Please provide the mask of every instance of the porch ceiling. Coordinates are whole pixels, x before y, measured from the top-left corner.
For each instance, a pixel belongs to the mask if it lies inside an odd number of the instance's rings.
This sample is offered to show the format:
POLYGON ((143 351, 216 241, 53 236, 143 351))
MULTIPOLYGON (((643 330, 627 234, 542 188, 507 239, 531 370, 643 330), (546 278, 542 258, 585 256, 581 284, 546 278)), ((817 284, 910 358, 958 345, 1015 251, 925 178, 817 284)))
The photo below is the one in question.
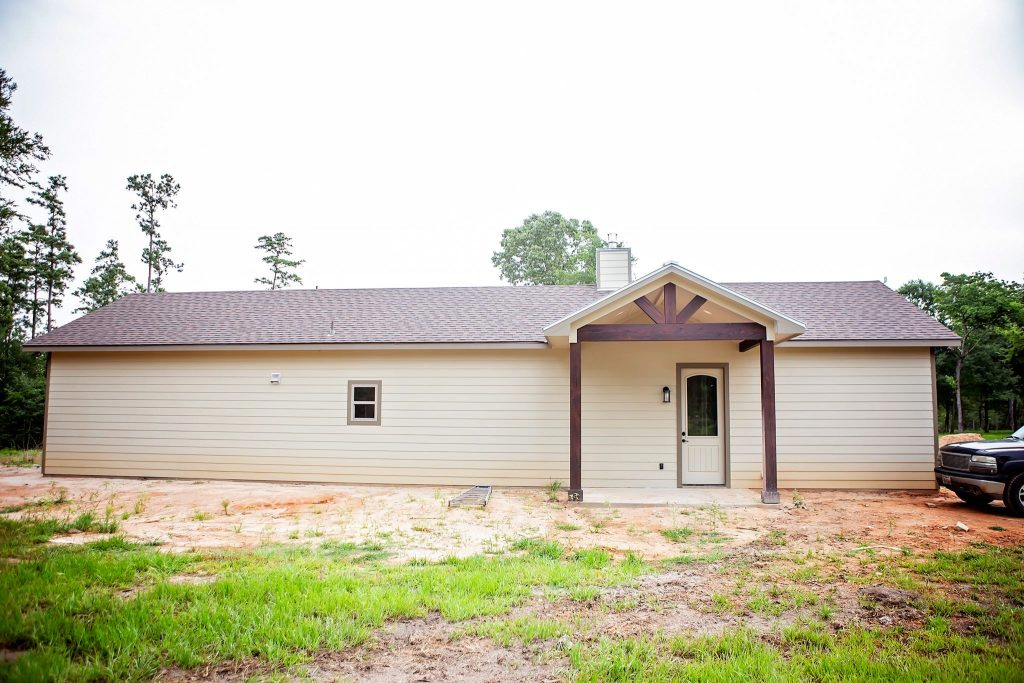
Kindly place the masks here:
MULTIPOLYGON (((633 300, 586 324, 656 324, 633 300)), ((727 309, 712 301, 706 301, 690 320, 696 323, 726 323, 759 322, 750 317, 745 317, 727 309)), ((665 297, 663 288, 659 287, 645 295, 662 314, 665 308, 665 297)), ((676 313, 681 311, 697 296, 695 292, 680 288, 677 295, 676 313)))

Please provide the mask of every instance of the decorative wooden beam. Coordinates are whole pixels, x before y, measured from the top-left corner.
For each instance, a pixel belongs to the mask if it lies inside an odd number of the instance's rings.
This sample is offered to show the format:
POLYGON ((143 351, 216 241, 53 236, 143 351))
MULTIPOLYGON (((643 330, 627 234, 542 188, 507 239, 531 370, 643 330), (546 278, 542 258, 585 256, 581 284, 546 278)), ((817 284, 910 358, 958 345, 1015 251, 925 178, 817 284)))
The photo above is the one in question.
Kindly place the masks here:
POLYGON ((672 324, 677 322, 676 317, 676 285, 673 283, 668 283, 664 285, 664 322, 667 324, 672 324))
POLYGON ((573 501, 582 501, 583 497, 581 481, 581 430, 582 426, 581 395, 582 362, 581 353, 581 343, 570 343, 569 393, 570 413, 569 427, 570 431, 570 445, 569 464, 570 468, 568 500, 573 501))
POLYGON ((776 401, 774 355, 774 341, 763 340, 759 344, 760 356, 762 428, 763 434, 763 479, 762 502, 776 504, 780 502, 777 479, 776 401))
POLYGON ((739 350, 741 353, 749 350, 756 347, 760 345, 760 340, 752 339, 750 340, 741 341, 739 345, 739 350))
POLYGON ((699 295, 695 295, 693 299, 677 314, 675 322, 680 324, 685 323, 708 301, 699 295))
POLYGON ((670 324, 666 323, 657 325, 639 324, 610 324, 588 325, 578 329, 577 336, 579 342, 618 341, 694 341, 705 340, 720 341, 762 339, 766 339, 766 331, 763 326, 755 323, 704 323, 670 324))
POLYGON ((661 324, 665 322, 664 316, 646 296, 644 296, 635 300, 634 302, 654 323, 661 324))

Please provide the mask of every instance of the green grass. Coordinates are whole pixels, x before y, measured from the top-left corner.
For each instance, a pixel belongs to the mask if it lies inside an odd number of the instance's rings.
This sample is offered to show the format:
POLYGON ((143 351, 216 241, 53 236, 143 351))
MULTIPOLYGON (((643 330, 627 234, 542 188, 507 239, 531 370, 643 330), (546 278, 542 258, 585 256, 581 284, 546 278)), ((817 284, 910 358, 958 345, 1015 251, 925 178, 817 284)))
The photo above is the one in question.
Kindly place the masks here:
POLYGON ((554 620, 529 617, 521 617, 513 619, 500 619, 482 622, 456 633, 456 637, 464 635, 472 635, 490 638, 503 647, 508 647, 514 643, 526 645, 539 641, 556 639, 571 632, 571 627, 564 623, 554 620))
POLYGON ((658 636, 641 639, 603 639, 595 644, 579 644, 568 653, 578 682, 619 681, 837 681, 844 680, 867 681, 1024 681, 1018 627, 1017 640, 1009 645, 994 643, 983 637, 957 633, 945 620, 932 619, 921 628, 909 631, 852 627, 836 633, 816 621, 785 627, 780 637, 764 638, 749 630, 739 629, 720 635, 691 638, 658 636))
MULTIPOLYGON (((387 551, 379 545, 326 542, 316 546, 273 546, 251 551, 175 555, 115 538, 82 547, 39 545, 61 528, 55 523, 0 520, 0 545, 5 555, 23 558, 21 562, 0 564, 0 647, 27 653, 12 662, 0 663, 0 680, 145 680, 169 665, 190 668, 214 662, 259 658, 271 668, 296 666, 322 650, 340 650, 363 642, 387 621, 423 617, 434 612, 451 621, 502 615, 531 597, 535 589, 562 590, 587 599, 600 587, 625 582, 650 569, 634 555, 617 562, 602 550, 568 553, 557 544, 536 538, 519 542, 521 553, 496 557, 482 556, 431 563, 380 564, 387 551), (176 583, 169 580, 178 573, 216 576, 212 584, 176 583)), ((514 622, 494 628, 493 637, 544 638, 560 629, 514 622)))
POLYGON ((725 559, 726 553, 720 548, 702 555, 683 554, 661 561, 665 566, 682 565, 709 564, 717 563, 725 559))
POLYGON ((694 534, 694 530, 689 527, 674 527, 676 528, 662 529, 660 532, 662 536, 671 541, 678 543, 684 542, 694 534))
POLYGON ((11 467, 32 467, 40 456, 40 450, 0 449, 0 466, 11 467))
MULTIPOLYGON (((989 440, 1005 439, 1014 432, 1011 430, 993 430, 995 431, 983 432, 979 432, 984 440, 989 440)), ((947 433, 939 433, 940 437, 950 435, 947 433)), ((966 432, 970 432, 973 430, 967 429, 966 432)))
MULTIPOLYGON (((873 583, 912 586, 925 596, 917 606, 924 614, 922 627, 853 625, 840 628, 829 625, 836 611, 825 594, 770 582, 786 559, 757 573, 742 569, 735 575, 742 607, 767 619, 803 613, 762 634, 741 627, 709 636, 672 636, 661 634, 629 639, 598 638, 574 644, 569 653, 576 681, 891 681, 1024 681, 1024 547, 1004 548, 979 544, 962 552, 940 552, 920 557, 904 555, 866 559, 863 564, 873 583)), ((801 557, 802 567, 789 573, 808 580, 813 575, 802 568, 815 565, 817 580, 829 571, 829 557, 801 557)), ((707 611, 723 616, 736 609, 730 596, 714 594, 707 611)))
POLYGON ((168 666, 192 669, 220 662, 257 660, 267 674, 286 675, 323 651, 341 651, 364 642, 390 621, 436 615, 461 624, 452 637, 484 637, 503 647, 531 646, 542 660, 546 652, 563 651, 569 659, 568 681, 806 681, 1024 680, 1024 547, 1002 548, 979 544, 964 551, 860 557, 853 577, 874 584, 911 587, 919 593, 920 623, 877 626, 869 619, 852 624, 838 617, 833 592, 847 570, 825 553, 790 552, 759 564, 715 546, 702 555, 682 555, 661 565, 723 577, 723 589, 702 604, 708 619, 739 620, 719 636, 653 631, 633 638, 611 637, 598 623, 578 615, 555 618, 530 614, 525 604, 536 599, 569 601, 573 611, 621 612, 637 608, 637 598, 602 603, 606 588, 628 582, 655 569, 633 554, 618 560, 602 548, 568 549, 547 538, 515 540, 509 553, 394 564, 385 542, 328 542, 272 545, 246 551, 214 551, 174 554, 114 536, 80 546, 48 545, 43 542, 77 523, 89 527, 99 521, 88 512, 73 520, 0 519, 0 555, 17 560, 0 563, 0 648, 25 653, 12 662, 0 662, 0 680, 146 680, 168 666), (759 633, 741 626, 748 613, 775 625, 759 633), (178 576, 213 577, 211 582, 177 581, 178 576))

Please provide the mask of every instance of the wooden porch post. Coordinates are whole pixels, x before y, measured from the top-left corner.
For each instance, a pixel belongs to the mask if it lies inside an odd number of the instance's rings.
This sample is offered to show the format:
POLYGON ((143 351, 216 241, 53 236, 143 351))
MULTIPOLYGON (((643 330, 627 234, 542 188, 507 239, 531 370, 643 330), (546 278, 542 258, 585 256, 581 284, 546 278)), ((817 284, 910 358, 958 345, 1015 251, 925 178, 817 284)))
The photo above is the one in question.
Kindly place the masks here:
POLYGON ((763 479, 762 502, 776 504, 780 502, 777 480, 776 400, 774 354, 774 342, 767 340, 759 340, 761 383, 761 399, 763 442, 763 479))
POLYGON ((568 496, 568 501, 583 501, 583 494, 581 480, 581 431, 582 423, 581 400, 581 342, 570 343, 569 393, 570 411, 570 478, 568 496))

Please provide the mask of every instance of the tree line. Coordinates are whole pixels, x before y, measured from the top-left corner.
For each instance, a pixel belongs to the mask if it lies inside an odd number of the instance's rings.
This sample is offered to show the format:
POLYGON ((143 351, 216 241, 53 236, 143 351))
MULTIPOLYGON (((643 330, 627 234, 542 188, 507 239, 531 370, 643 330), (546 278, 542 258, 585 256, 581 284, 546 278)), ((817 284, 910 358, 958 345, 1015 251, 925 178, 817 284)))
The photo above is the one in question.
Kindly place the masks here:
POLYGON ((937 394, 940 426, 942 432, 988 431, 1017 428, 1021 424, 1024 411, 1024 283, 995 278, 991 273, 978 272, 970 274, 943 273, 940 284, 917 279, 906 283, 897 291, 958 334, 963 341, 956 347, 938 349, 936 353, 937 394))
MULTIPOLYGON (((75 278, 75 267, 83 261, 70 240, 64 198, 70 187, 65 175, 51 175, 42 181, 39 168, 52 154, 41 134, 19 127, 9 111, 18 86, 4 69, 0 69, 0 447, 31 447, 41 439, 45 375, 45 355, 22 352, 22 342, 52 330, 75 278)), ((174 208, 181 185, 168 173, 156 177, 147 173, 128 176, 126 188, 136 196, 131 208, 146 241, 139 258, 146 271, 136 279, 122 259, 117 239, 109 239, 100 251, 88 276, 72 294, 81 302, 75 313, 88 313, 131 293, 164 292, 169 273, 182 272, 185 265, 171 258, 171 247, 160 231, 162 213, 174 208)), ((256 247, 270 273, 253 281, 274 290, 302 282, 295 271, 304 261, 292 258, 292 240, 281 232, 259 237, 256 247)))

